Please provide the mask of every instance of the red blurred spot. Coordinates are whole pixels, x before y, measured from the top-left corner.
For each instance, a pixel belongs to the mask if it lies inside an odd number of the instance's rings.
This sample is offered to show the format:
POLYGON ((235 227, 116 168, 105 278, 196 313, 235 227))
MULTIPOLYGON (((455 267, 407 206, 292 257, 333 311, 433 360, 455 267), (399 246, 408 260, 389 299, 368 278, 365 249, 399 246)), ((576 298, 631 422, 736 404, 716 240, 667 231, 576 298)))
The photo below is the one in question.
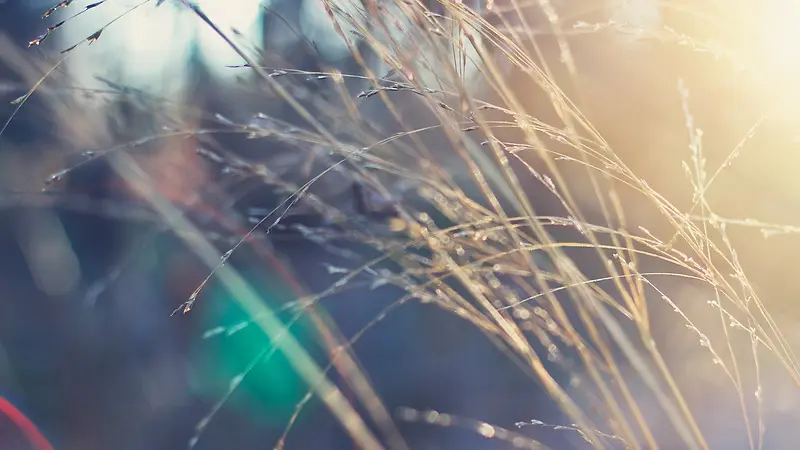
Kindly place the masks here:
POLYGON ((53 450, 53 447, 50 443, 33 423, 20 411, 4 397, 0 396, 0 412, 7 416, 16 427, 18 427, 31 443, 39 450, 53 450))

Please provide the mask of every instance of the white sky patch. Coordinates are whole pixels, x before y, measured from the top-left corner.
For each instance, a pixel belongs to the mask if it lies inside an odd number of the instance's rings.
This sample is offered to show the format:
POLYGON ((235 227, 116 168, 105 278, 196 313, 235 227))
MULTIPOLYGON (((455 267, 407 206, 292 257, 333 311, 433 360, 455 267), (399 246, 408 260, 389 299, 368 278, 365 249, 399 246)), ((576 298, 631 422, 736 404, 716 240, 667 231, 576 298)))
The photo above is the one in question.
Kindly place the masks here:
MULTIPOLYGON (((263 8, 272 2, 262 0, 196 0, 196 2, 211 19, 225 32, 245 49, 261 48, 261 42, 263 38, 263 8), (231 30, 236 30, 241 33, 244 39, 237 39, 231 30)), ((195 39, 208 66, 216 70, 225 70, 224 65, 240 64, 244 62, 214 31, 204 24, 199 22, 195 29, 195 39)))
MULTIPOLYGON (((224 66, 244 63, 240 57, 212 30, 195 15, 172 0, 168 0, 158 8, 152 1, 130 12, 104 30, 98 41, 89 46, 82 45, 69 57, 68 70, 82 84, 88 87, 96 84, 92 79, 98 75, 121 81, 134 87, 163 92, 170 92, 183 87, 190 58, 195 52, 211 73, 220 78, 235 77, 235 72, 224 66)), ((260 48, 263 34, 262 16, 264 7, 270 4, 271 0, 195 0, 196 4, 230 37, 245 50, 260 48), (236 29, 242 35, 236 36, 231 29, 236 29)), ((80 41, 141 2, 111 0, 66 23, 55 37, 60 48, 66 48, 80 41)), ((62 20, 81 10, 85 2, 76 3, 61 11, 57 20, 62 20)))

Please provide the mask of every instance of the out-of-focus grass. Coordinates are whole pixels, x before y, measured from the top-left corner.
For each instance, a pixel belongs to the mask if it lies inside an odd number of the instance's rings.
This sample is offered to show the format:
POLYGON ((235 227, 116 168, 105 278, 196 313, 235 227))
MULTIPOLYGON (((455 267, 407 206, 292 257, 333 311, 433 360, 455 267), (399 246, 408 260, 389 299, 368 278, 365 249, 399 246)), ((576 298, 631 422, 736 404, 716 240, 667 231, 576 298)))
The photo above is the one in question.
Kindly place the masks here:
MULTIPOLYGON (((357 73, 272 66, 196 5, 174 2, 218 35, 242 60, 242 66, 230 70, 253 71, 252 96, 279 102, 295 114, 296 124, 270 114, 213 115, 107 82, 108 91, 149 112, 150 135, 128 136, 102 109, 76 121, 72 96, 53 95, 46 81, 86 44, 102 45, 103 33, 126 19, 124 13, 61 54, 43 78, 31 77, 31 90, 15 102, 22 108, 31 95, 46 95, 66 136, 99 148, 49 180, 54 184, 97 158, 106 158, 153 209, 161 222, 182 236, 240 303, 309 384, 309 394, 297 407, 297 415, 315 392, 361 448, 405 447, 394 420, 473 428, 481 435, 529 448, 544 448, 523 425, 516 432, 443 413, 403 409, 393 420, 349 348, 393 310, 409 302, 429 303, 473 324, 549 394, 571 422, 558 429, 595 448, 715 448, 722 445, 711 402, 726 406, 723 423, 748 448, 763 448, 778 397, 795 398, 800 377, 790 328, 799 317, 789 298, 799 290, 786 269, 797 255, 782 241, 772 247, 759 236, 795 235, 793 206, 796 159, 793 155, 795 54, 781 46, 792 36, 779 11, 745 2, 634 2, 641 10, 606 2, 590 9, 580 2, 518 1, 474 2, 368 1, 346 8, 332 0, 318 2, 361 70, 357 73), (286 225, 335 252, 352 246, 365 252, 349 268, 328 267, 342 277, 322 293, 295 292, 298 298, 285 306, 298 319, 308 314, 323 337, 330 361, 320 367, 227 261, 242 245, 286 225), (136 147, 171 149, 188 137, 213 172, 271 187, 286 199, 220 251, 202 228, 186 219, 186 211, 204 205, 226 221, 224 204, 191 197, 209 174, 192 179, 140 168, 136 147), (341 336, 319 307, 325 299, 360 283, 363 290, 392 284, 407 292, 356 336, 341 336), (281 152, 245 152, 210 139, 223 134, 281 144, 281 152), (317 229, 280 222, 300 208, 324 219, 317 229), (349 401, 326 376, 335 369, 356 396, 349 401), (87 130, 92 119, 108 124, 87 130), (324 84, 325 96, 308 86, 324 84)), ((203 282, 179 312, 202 307, 203 282)), ((106 5, 63 5, 86 15, 106 5)), ((146 0, 134 8, 154 6, 146 0)))

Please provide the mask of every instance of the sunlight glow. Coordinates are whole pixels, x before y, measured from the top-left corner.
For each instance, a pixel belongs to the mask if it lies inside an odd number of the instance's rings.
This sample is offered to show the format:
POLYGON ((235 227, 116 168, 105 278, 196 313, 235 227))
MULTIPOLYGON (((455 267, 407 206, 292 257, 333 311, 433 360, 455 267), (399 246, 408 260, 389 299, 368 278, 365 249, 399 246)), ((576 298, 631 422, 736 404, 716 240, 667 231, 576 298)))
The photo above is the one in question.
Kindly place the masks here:
POLYGON ((762 22, 765 54, 768 69, 795 75, 800 71, 800 4, 793 0, 775 0, 764 6, 766 13, 762 22))

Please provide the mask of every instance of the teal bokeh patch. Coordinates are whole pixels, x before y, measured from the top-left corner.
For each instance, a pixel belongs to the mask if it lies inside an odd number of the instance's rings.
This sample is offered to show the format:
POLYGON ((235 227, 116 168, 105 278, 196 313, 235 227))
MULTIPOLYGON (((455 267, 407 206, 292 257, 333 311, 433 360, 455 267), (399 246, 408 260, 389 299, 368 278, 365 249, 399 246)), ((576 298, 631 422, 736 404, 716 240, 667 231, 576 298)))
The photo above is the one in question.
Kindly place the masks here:
MULTIPOLYGON (((204 331, 222 326, 226 330, 207 339, 199 340, 193 344, 193 354, 198 373, 196 386, 199 394, 214 402, 222 398, 233 381, 244 374, 241 382, 223 407, 233 409, 252 418, 265 421, 267 425, 281 427, 285 426, 293 413, 297 404, 308 391, 308 387, 296 373, 287 359, 280 350, 275 349, 267 335, 261 330, 256 322, 248 322, 251 318, 237 304, 230 293, 219 287, 209 286, 206 295, 207 302, 196 307, 193 312, 201 315, 200 325, 204 331), (251 370, 245 375, 244 371, 251 366, 251 370)), ((264 301, 275 311, 283 301, 295 299, 279 280, 269 279, 263 282, 272 287, 259 290, 264 301)), ((302 317, 291 325, 290 330, 296 339, 307 349, 313 341, 312 331, 306 318, 302 317)), ((295 318, 295 313, 280 315, 283 323, 288 323, 295 318)), ((302 420, 305 415, 301 414, 298 420, 302 420)))

